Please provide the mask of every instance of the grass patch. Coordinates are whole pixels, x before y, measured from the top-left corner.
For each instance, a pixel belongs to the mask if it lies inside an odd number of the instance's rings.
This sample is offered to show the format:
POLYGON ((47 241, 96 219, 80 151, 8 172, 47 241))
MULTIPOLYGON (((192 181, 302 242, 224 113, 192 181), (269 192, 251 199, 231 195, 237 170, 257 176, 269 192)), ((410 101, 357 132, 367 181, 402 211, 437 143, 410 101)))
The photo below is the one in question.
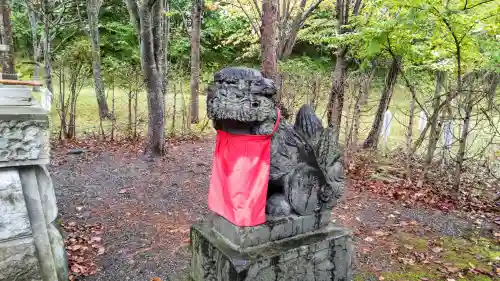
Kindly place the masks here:
POLYGON ((444 261, 452 262, 461 268, 467 268, 472 266, 484 269, 491 267, 491 264, 495 262, 500 262, 500 247, 498 243, 493 240, 481 237, 479 238, 474 237, 467 239, 460 238, 456 239, 454 238, 445 237, 440 239, 442 243, 444 251, 443 254, 444 261))
POLYGON ((402 245, 406 245, 411 246, 411 249, 408 249, 409 247, 404 248, 410 251, 426 251, 428 247, 428 241, 425 239, 408 233, 402 232, 401 232, 397 234, 397 238, 400 244, 402 245))
POLYGON ((422 278, 435 281, 438 276, 444 277, 449 276, 459 278, 462 276, 465 280, 478 281, 494 280, 486 274, 494 273, 493 264, 500 262, 500 247, 497 241, 491 239, 474 237, 466 239, 464 238, 440 237, 435 240, 428 240, 409 233, 399 233, 394 237, 401 248, 399 255, 402 254, 405 258, 424 257, 425 262, 421 261, 408 264, 403 264, 401 268, 394 272, 381 273, 385 280, 422 280, 422 278))

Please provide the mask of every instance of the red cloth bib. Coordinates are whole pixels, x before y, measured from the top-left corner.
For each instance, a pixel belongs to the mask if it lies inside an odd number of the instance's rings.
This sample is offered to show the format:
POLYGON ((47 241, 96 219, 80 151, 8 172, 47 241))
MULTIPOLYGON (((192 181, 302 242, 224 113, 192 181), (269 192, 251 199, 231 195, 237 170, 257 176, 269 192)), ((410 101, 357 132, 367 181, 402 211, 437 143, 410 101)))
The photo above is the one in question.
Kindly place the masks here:
POLYGON ((278 109, 278 117, 272 133, 269 135, 250 135, 246 134, 240 135, 232 134, 223 131, 217 130, 216 144, 208 197, 208 205, 210 210, 225 218, 232 223, 238 226, 253 226, 265 223, 266 219, 265 213, 270 167, 271 138, 278 128, 280 120, 280 113, 278 109))

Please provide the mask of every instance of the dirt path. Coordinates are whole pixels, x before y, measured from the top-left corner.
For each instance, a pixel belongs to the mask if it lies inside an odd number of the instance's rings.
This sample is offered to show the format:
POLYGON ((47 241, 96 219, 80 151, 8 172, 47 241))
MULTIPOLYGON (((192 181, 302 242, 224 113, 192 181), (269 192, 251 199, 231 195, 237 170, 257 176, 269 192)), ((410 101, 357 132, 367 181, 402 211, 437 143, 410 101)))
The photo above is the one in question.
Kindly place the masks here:
MULTIPOLYGON (((169 152, 165 159, 155 162, 150 162, 141 158, 140 154, 125 147, 112 150, 102 148, 84 153, 67 155, 65 148, 55 149, 55 160, 50 169, 56 188, 56 193, 63 222, 81 225, 102 224, 105 253, 97 257, 98 273, 81 279, 88 281, 100 281, 123 280, 146 281, 158 276, 162 280, 174 280, 173 277, 185 271, 188 266, 189 256, 187 245, 190 225, 207 215, 206 197, 213 146, 213 140, 197 141, 169 147, 169 152)), ((363 271, 378 272, 398 270, 401 266, 393 262, 394 257, 388 253, 392 246, 382 247, 381 241, 398 240, 393 237, 404 229, 416 236, 436 238, 447 235, 458 237, 473 230, 475 226, 472 222, 437 211, 419 208, 408 208, 382 198, 375 198, 370 194, 350 191, 341 205, 334 210, 335 223, 347 226, 353 230, 358 248, 358 268, 363 271)))

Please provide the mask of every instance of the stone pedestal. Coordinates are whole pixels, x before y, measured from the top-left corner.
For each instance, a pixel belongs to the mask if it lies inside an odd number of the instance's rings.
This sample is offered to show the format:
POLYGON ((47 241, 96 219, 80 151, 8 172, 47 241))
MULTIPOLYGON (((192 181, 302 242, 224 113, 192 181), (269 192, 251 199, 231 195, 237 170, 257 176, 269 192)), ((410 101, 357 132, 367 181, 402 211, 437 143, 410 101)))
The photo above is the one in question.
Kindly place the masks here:
POLYGON ((307 217, 299 217, 293 216, 282 218, 270 219, 266 224, 254 227, 236 227, 221 217, 216 216, 206 221, 193 226, 191 232, 192 251, 191 270, 191 277, 196 281, 273 281, 277 280, 298 281, 347 281, 351 280, 350 274, 352 253, 351 234, 347 229, 334 226, 328 224, 330 216, 328 213, 307 217))
POLYGON ((48 113, 35 102, 31 95, 31 89, 27 87, 0 87, 0 265, 0 281, 33 281, 37 280, 50 281, 59 281, 68 280, 67 259, 62 236, 55 225, 57 210, 55 194, 50 176, 45 167, 49 162, 49 141, 48 132, 49 126, 48 113))

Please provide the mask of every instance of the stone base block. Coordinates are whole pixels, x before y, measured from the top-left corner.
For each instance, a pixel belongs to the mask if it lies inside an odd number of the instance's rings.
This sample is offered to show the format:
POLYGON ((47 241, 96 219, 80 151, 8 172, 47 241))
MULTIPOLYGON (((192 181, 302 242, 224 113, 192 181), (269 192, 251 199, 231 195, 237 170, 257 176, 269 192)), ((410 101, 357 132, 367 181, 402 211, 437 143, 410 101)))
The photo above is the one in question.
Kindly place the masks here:
POLYGON ((191 230, 192 253, 191 268, 191 278, 195 281, 288 281, 351 281, 350 271, 352 254, 351 234, 349 230, 333 226, 328 226, 319 230, 268 243, 245 250, 236 250, 230 241, 212 229, 211 222, 205 222, 193 226, 191 230))
POLYGON ((331 218, 331 211, 325 212, 307 216, 301 216, 293 215, 284 217, 268 218, 265 224, 252 227, 240 227, 233 224, 221 216, 215 215, 210 219, 213 224, 213 229, 221 235, 228 239, 237 249, 243 249, 260 245, 265 243, 287 238, 318 230, 328 225, 331 218))
POLYGON ((36 255, 33 239, 31 237, 14 240, 0 242, 0 281, 11 281, 15 280, 30 281, 41 281, 42 279, 40 274, 38 261, 36 255))

